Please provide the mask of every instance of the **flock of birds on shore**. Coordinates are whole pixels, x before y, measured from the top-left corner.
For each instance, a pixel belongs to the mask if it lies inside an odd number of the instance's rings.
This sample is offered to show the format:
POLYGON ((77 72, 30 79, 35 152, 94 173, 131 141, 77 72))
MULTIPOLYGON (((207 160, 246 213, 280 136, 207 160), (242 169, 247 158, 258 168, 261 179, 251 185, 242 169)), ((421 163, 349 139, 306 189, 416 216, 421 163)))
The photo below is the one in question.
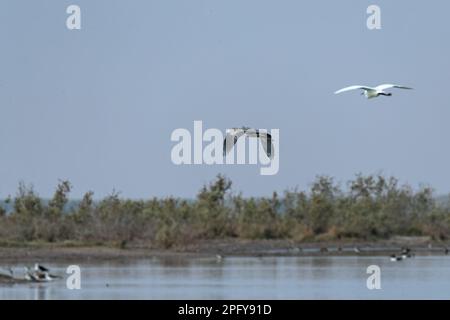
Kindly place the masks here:
POLYGON ((49 282, 63 278, 50 272, 49 268, 43 266, 38 263, 34 264, 34 268, 24 267, 24 271, 21 277, 16 277, 14 270, 12 268, 4 269, 0 269, 0 276, 12 280, 19 280, 31 282, 49 282))

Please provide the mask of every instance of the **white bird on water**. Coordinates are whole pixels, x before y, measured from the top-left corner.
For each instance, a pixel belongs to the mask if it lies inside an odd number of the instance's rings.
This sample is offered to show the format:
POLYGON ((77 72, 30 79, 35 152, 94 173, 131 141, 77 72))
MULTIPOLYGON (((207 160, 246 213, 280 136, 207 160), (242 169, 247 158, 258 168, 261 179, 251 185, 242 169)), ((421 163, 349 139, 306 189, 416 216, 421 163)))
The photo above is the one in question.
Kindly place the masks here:
POLYGON ((356 90, 363 90, 362 94, 368 99, 370 99, 375 98, 381 96, 392 96, 392 93, 386 92, 385 90, 394 88, 411 90, 412 88, 404 86, 392 84, 384 84, 374 87, 373 87, 357 85, 350 86, 339 90, 335 92, 335 94, 339 94, 344 92, 356 90))
POLYGON ((246 135, 249 137, 255 137, 260 139, 264 150, 268 157, 268 158, 273 159, 274 154, 273 149, 274 151, 272 140, 272 136, 267 132, 260 130, 247 127, 240 128, 234 128, 228 131, 223 143, 223 155, 226 156, 231 150, 241 136, 246 135))
POLYGON ((49 273, 49 269, 37 263, 36 263, 34 267, 34 270, 30 270, 28 267, 24 267, 25 274, 24 278, 29 281, 38 282, 49 282, 61 278, 60 276, 54 275, 49 273))

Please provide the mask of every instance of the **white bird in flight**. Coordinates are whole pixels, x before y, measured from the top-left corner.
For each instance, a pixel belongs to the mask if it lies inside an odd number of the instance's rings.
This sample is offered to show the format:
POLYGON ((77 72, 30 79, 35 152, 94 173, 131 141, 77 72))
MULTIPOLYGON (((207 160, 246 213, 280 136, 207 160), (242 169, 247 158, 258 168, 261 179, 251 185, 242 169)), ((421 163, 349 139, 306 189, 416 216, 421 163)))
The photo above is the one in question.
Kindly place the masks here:
POLYGON ((226 156, 231 150, 241 136, 246 135, 249 137, 255 137, 260 139, 264 150, 269 159, 273 159, 274 154, 273 153, 274 148, 272 142, 272 136, 268 133, 264 131, 261 131, 257 129, 252 129, 248 127, 244 127, 240 128, 234 128, 228 131, 223 143, 223 155, 226 156))
POLYGON ((392 84, 384 84, 374 87, 363 86, 357 85, 347 87, 339 90, 335 92, 335 94, 339 94, 345 92, 355 90, 363 90, 363 93, 367 99, 375 98, 381 96, 379 95, 386 96, 392 96, 392 93, 389 93, 385 91, 385 90, 393 88, 404 89, 406 89, 411 90, 412 88, 404 86, 392 84))

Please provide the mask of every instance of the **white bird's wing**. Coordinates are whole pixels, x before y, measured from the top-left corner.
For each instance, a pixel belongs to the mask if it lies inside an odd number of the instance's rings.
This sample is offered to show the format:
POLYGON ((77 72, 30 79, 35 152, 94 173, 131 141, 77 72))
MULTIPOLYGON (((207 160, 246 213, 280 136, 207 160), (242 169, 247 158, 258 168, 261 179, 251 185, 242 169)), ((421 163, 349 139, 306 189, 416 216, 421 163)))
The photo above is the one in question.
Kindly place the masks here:
POLYGON ((257 137, 259 133, 259 130, 250 128, 248 128, 245 132, 245 134, 249 137, 257 137))
POLYGON ((259 137, 261 140, 262 145, 265 152, 269 159, 273 159, 274 155, 274 147, 272 141, 272 137, 269 133, 265 132, 260 132, 259 135, 259 137))
POLYGON ((375 88, 377 91, 381 91, 392 88, 405 89, 411 90, 412 88, 404 86, 392 84, 383 84, 381 85, 380 85, 375 88))
POLYGON ((337 94, 338 94, 349 91, 362 89, 363 90, 374 90, 374 88, 366 86, 354 85, 339 90, 334 93, 337 94))
POLYGON ((245 132, 243 129, 233 129, 228 131, 224 140, 223 145, 223 154, 224 156, 229 153, 237 141, 245 132))

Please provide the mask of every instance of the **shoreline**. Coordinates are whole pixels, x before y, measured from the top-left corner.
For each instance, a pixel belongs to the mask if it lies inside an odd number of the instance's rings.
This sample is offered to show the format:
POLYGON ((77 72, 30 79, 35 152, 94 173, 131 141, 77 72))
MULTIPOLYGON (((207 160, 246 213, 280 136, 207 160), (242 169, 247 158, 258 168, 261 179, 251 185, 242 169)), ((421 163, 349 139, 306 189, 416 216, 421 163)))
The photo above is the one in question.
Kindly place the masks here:
MULTIPOLYGON (((446 254, 447 243, 439 242, 431 242, 428 238, 398 237, 396 239, 373 241, 340 241, 318 242, 295 242, 287 240, 247 240, 227 239, 195 242, 182 247, 167 249, 161 249, 138 246, 125 248, 102 246, 78 246, 63 244, 31 244, 19 246, 0 246, 0 268, 6 271, 8 267, 16 267, 22 265, 32 265, 36 263, 41 263, 47 266, 58 263, 80 264, 109 263, 126 263, 132 261, 150 259, 158 259, 164 264, 179 263, 180 260, 193 259, 210 259, 218 262, 229 257, 251 257, 255 258, 274 257, 330 257, 334 256, 349 257, 379 256, 388 258, 391 254, 400 252, 402 248, 409 248, 414 255, 421 256, 442 256, 446 254)), ((14 278, 0 274, 0 286, 30 283, 23 278, 14 278)))
POLYGON ((12 263, 33 260, 50 263, 54 261, 77 261, 81 262, 94 261, 128 260, 158 258, 197 258, 223 256, 237 256, 258 257, 281 256, 340 256, 389 255, 400 252, 401 248, 407 247, 419 255, 444 255, 449 244, 441 242, 432 242, 426 237, 398 237, 390 240, 368 241, 340 241, 318 242, 295 242, 287 240, 243 240, 231 239, 200 241, 181 247, 176 247, 168 249, 161 249, 142 246, 132 246, 124 248, 109 246, 79 246, 59 244, 47 244, 15 246, 0 246, 0 266, 6 263, 12 263))

